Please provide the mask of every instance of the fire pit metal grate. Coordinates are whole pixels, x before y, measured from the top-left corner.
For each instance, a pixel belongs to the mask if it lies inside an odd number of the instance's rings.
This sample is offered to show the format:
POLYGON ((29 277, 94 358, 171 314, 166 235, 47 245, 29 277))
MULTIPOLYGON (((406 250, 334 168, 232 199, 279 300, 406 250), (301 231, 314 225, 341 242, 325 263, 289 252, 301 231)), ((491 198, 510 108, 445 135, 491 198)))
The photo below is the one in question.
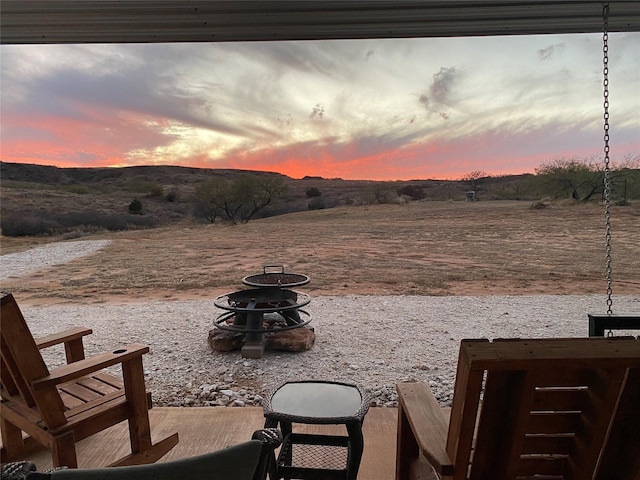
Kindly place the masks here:
POLYGON ((284 266, 264 266, 262 274, 255 274, 244 277, 242 281, 245 285, 256 287, 279 287, 286 288, 300 286, 308 284, 310 280, 309 276, 301 274, 291 273, 285 273, 284 266))

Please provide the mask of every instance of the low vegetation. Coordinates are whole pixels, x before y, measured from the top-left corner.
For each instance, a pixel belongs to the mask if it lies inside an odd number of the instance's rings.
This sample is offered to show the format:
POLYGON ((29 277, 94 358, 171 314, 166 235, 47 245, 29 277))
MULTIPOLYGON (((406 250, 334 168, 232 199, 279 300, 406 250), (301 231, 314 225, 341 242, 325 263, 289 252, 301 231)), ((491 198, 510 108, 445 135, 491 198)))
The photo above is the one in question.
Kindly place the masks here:
MULTIPOLYGON (((237 224, 260 218, 307 210, 315 210, 354 205, 440 201, 458 201, 517 200, 540 204, 556 201, 580 203, 602 201, 604 170, 594 159, 556 158, 540 166, 534 174, 492 176, 480 171, 473 171, 458 180, 364 181, 352 181, 314 177, 295 179, 277 173, 164 166, 147 166, 120 168, 60 168, 26 164, 0 163, 2 182, 1 230, 4 236, 80 235, 101 230, 123 230, 147 228, 192 220, 211 223, 237 224)), ((612 202, 617 205, 625 205, 640 200, 640 155, 613 166, 610 173, 612 202)))

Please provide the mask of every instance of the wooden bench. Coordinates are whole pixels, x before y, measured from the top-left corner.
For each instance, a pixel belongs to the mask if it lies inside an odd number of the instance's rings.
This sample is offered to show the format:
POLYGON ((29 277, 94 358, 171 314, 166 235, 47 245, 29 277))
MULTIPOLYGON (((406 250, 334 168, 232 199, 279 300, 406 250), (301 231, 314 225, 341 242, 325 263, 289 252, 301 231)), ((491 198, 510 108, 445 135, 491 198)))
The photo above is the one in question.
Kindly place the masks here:
POLYGON ((399 398, 396 480, 432 479, 434 470, 441 478, 459 480, 512 480, 519 478, 552 478, 614 480, 612 479, 640 479, 640 340, 632 338, 582 338, 493 341, 462 340, 451 413, 449 422, 428 387, 421 383, 402 383, 397 386, 399 398))

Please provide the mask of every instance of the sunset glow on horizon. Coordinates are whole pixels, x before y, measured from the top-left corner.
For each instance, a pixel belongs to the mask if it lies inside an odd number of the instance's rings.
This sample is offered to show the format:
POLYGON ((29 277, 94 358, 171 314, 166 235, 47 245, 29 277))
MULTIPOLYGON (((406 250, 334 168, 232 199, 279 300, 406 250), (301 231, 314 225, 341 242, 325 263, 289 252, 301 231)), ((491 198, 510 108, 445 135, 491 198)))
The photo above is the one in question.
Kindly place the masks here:
MULTIPOLYGON (((601 159, 603 147, 602 51, 601 34, 500 37, 196 44, 72 45, 1 46, 1 161, 69 167, 118 167, 138 165, 161 165, 270 171, 298 178, 306 176, 371 180, 456 179, 474 170, 493 175, 532 173, 542 164, 558 158, 601 159)), ((611 157, 615 163, 640 153, 640 33, 618 33, 609 35, 611 157)))

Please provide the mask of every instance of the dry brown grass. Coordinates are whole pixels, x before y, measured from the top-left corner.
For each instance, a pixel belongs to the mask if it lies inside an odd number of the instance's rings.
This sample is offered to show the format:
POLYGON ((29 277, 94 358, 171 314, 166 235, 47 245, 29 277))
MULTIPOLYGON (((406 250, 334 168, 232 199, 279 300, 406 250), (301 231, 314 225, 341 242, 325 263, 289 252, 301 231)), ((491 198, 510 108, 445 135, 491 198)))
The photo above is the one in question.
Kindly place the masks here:
MULTIPOLYGON (((67 299, 74 302, 137 301, 153 299, 210 298, 242 287, 241 280, 244 276, 261 272, 264 265, 285 265, 286 271, 307 274, 313 281, 300 289, 313 295, 388 294, 444 295, 569 294, 605 293, 604 219, 602 207, 593 205, 558 205, 539 210, 524 202, 434 202, 337 208, 279 216, 234 226, 187 225, 150 230, 106 234, 87 238, 109 238, 114 242, 98 253, 24 278, 4 280, 0 287, 20 293, 21 299, 33 302, 67 299)), ((619 294, 640 294, 640 251, 637 246, 640 229, 640 207, 613 207, 614 290, 619 294)), ((2 238, 3 253, 24 248, 32 239, 10 239, 2 238)))

